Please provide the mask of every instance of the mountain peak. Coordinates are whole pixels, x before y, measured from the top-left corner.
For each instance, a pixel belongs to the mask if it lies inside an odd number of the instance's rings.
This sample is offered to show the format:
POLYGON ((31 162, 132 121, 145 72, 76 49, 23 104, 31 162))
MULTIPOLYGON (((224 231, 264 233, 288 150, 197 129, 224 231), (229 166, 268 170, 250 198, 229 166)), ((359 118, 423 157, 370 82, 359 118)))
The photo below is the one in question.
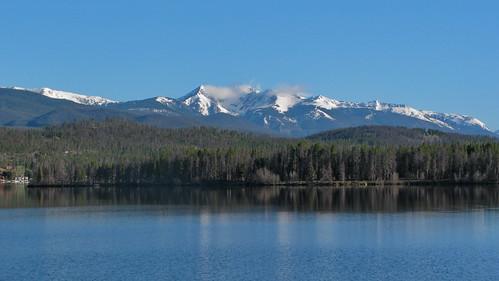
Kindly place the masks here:
POLYGON ((184 101, 192 97, 200 95, 203 95, 204 90, 205 92, 205 87, 204 85, 200 85, 185 95, 179 98, 179 100, 184 101))
POLYGON ((174 102, 173 99, 168 98, 164 97, 163 97, 159 96, 161 97, 156 97, 155 99, 156 101, 165 105, 168 105, 173 103, 174 102))
POLYGON ((198 87, 179 99, 181 102, 193 109, 202 115, 207 116, 214 113, 224 113, 228 114, 235 115, 235 114, 231 112, 221 105, 219 101, 212 97, 213 92, 210 95, 209 86, 201 85, 198 87))
POLYGON ((310 104, 324 109, 331 110, 335 108, 337 108, 343 103, 341 102, 321 95, 310 98, 304 103, 306 104, 310 104))

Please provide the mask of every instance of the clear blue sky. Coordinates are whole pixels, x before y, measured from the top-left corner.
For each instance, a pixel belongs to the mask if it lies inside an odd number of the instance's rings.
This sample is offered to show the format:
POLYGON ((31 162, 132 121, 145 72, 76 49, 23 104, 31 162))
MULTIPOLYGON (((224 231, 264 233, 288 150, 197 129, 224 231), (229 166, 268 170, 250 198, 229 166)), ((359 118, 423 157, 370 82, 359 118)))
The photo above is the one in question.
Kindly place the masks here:
POLYGON ((1 5, 0 28, 0 86, 46 87, 121 100, 141 99, 156 96, 180 97, 200 84, 227 86, 242 83, 254 83, 265 89, 283 85, 303 85, 308 93, 349 101, 368 101, 376 99, 384 102, 408 104, 412 107, 450 113, 460 113, 475 116, 497 131, 499 126, 499 1, 423 1, 269 1, 93 1, 50 1, 0 1, 1 5))

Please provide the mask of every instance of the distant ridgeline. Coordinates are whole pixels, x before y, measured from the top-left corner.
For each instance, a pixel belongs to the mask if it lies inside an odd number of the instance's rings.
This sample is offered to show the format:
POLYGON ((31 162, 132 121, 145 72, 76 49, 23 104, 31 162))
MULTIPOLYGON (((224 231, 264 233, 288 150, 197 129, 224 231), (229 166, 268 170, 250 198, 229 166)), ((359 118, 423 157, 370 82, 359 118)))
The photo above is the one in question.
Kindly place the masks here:
POLYGON ((498 142, 499 139, 493 137, 441 132, 440 130, 413 128, 415 129, 409 129, 405 127, 393 126, 360 126, 326 131, 308 136, 306 139, 313 141, 328 141, 336 144, 355 145, 420 145, 424 143, 433 143, 470 142, 498 142))
POLYGON ((25 176, 31 177, 31 185, 151 184, 308 184, 339 184, 345 181, 362 181, 366 183, 397 183, 411 181, 438 181, 484 183, 497 183, 499 179, 499 144, 497 138, 462 135, 398 127, 360 127, 330 131, 310 136, 306 139, 292 138, 278 138, 262 135, 210 128, 164 129, 118 119, 110 119, 103 122, 91 121, 77 121, 39 129, 20 129, 0 128, 0 166, 14 165, 25 167, 25 176))
POLYGON ((425 110, 419 110, 403 104, 390 104, 377 101, 363 102, 353 102, 341 101, 322 96, 310 96, 295 89, 269 89, 261 91, 248 85, 241 85, 233 87, 219 87, 207 85, 202 85, 180 98, 171 98, 159 96, 145 99, 123 102, 115 101, 97 96, 91 96, 45 88, 32 89, 16 88, 0 88, 0 126, 13 127, 35 127, 39 128, 79 120, 117 118, 125 119, 144 124, 167 128, 185 128, 197 126, 213 127, 224 129, 297 137, 302 137, 327 130, 351 127, 381 125, 440 130, 446 132, 477 135, 499 136, 478 119, 468 115, 441 113, 425 110))

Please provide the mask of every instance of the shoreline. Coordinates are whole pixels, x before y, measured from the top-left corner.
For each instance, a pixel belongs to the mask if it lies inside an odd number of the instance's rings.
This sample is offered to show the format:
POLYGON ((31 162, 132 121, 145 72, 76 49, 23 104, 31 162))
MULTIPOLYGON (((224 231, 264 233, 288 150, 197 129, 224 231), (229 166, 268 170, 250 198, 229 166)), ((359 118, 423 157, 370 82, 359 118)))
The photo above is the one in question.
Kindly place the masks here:
POLYGON ((263 183, 241 182, 218 182, 196 183, 186 183, 182 184, 166 183, 141 183, 119 184, 99 184, 58 184, 42 185, 32 184, 25 182, 0 182, 3 183, 8 183, 27 184, 27 188, 68 188, 91 187, 136 187, 145 186, 150 187, 154 186, 183 187, 218 187, 222 186, 233 187, 250 187, 267 186, 290 187, 298 186, 319 187, 352 187, 387 186, 443 186, 462 186, 485 185, 489 186, 498 185, 499 183, 487 181, 483 182, 444 180, 433 181, 429 180, 420 181, 416 180, 400 180, 398 181, 315 181, 308 182, 304 181, 289 182, 279 183, 263 183))
POLYGON ((16 184, 28 184, 29 186, 29 181, 9 181, 4 180, 0 181, 0 183, 16 184))

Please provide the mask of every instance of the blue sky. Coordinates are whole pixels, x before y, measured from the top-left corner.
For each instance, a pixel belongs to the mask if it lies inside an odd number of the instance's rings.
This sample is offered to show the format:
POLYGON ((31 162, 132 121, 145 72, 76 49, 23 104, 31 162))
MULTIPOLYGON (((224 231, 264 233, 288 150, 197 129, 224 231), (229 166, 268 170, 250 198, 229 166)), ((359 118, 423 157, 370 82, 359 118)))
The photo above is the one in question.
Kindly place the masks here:
POLYGON ((224 86, 251 83, 265 89, 285 85, 300 85, 311 95, 321 94, 339 100, 354 101, 380 100, 384 102, 409 104, 413 108, 473 115, 495 130, 499 129, 498 107, 499 97, 499 1, 381 1, 125 1, 49 1, 1 1, 0 32, 0 86, 45 87, 120 100, 140 99, 156 96, 180 97, 200 84, 224 86))

